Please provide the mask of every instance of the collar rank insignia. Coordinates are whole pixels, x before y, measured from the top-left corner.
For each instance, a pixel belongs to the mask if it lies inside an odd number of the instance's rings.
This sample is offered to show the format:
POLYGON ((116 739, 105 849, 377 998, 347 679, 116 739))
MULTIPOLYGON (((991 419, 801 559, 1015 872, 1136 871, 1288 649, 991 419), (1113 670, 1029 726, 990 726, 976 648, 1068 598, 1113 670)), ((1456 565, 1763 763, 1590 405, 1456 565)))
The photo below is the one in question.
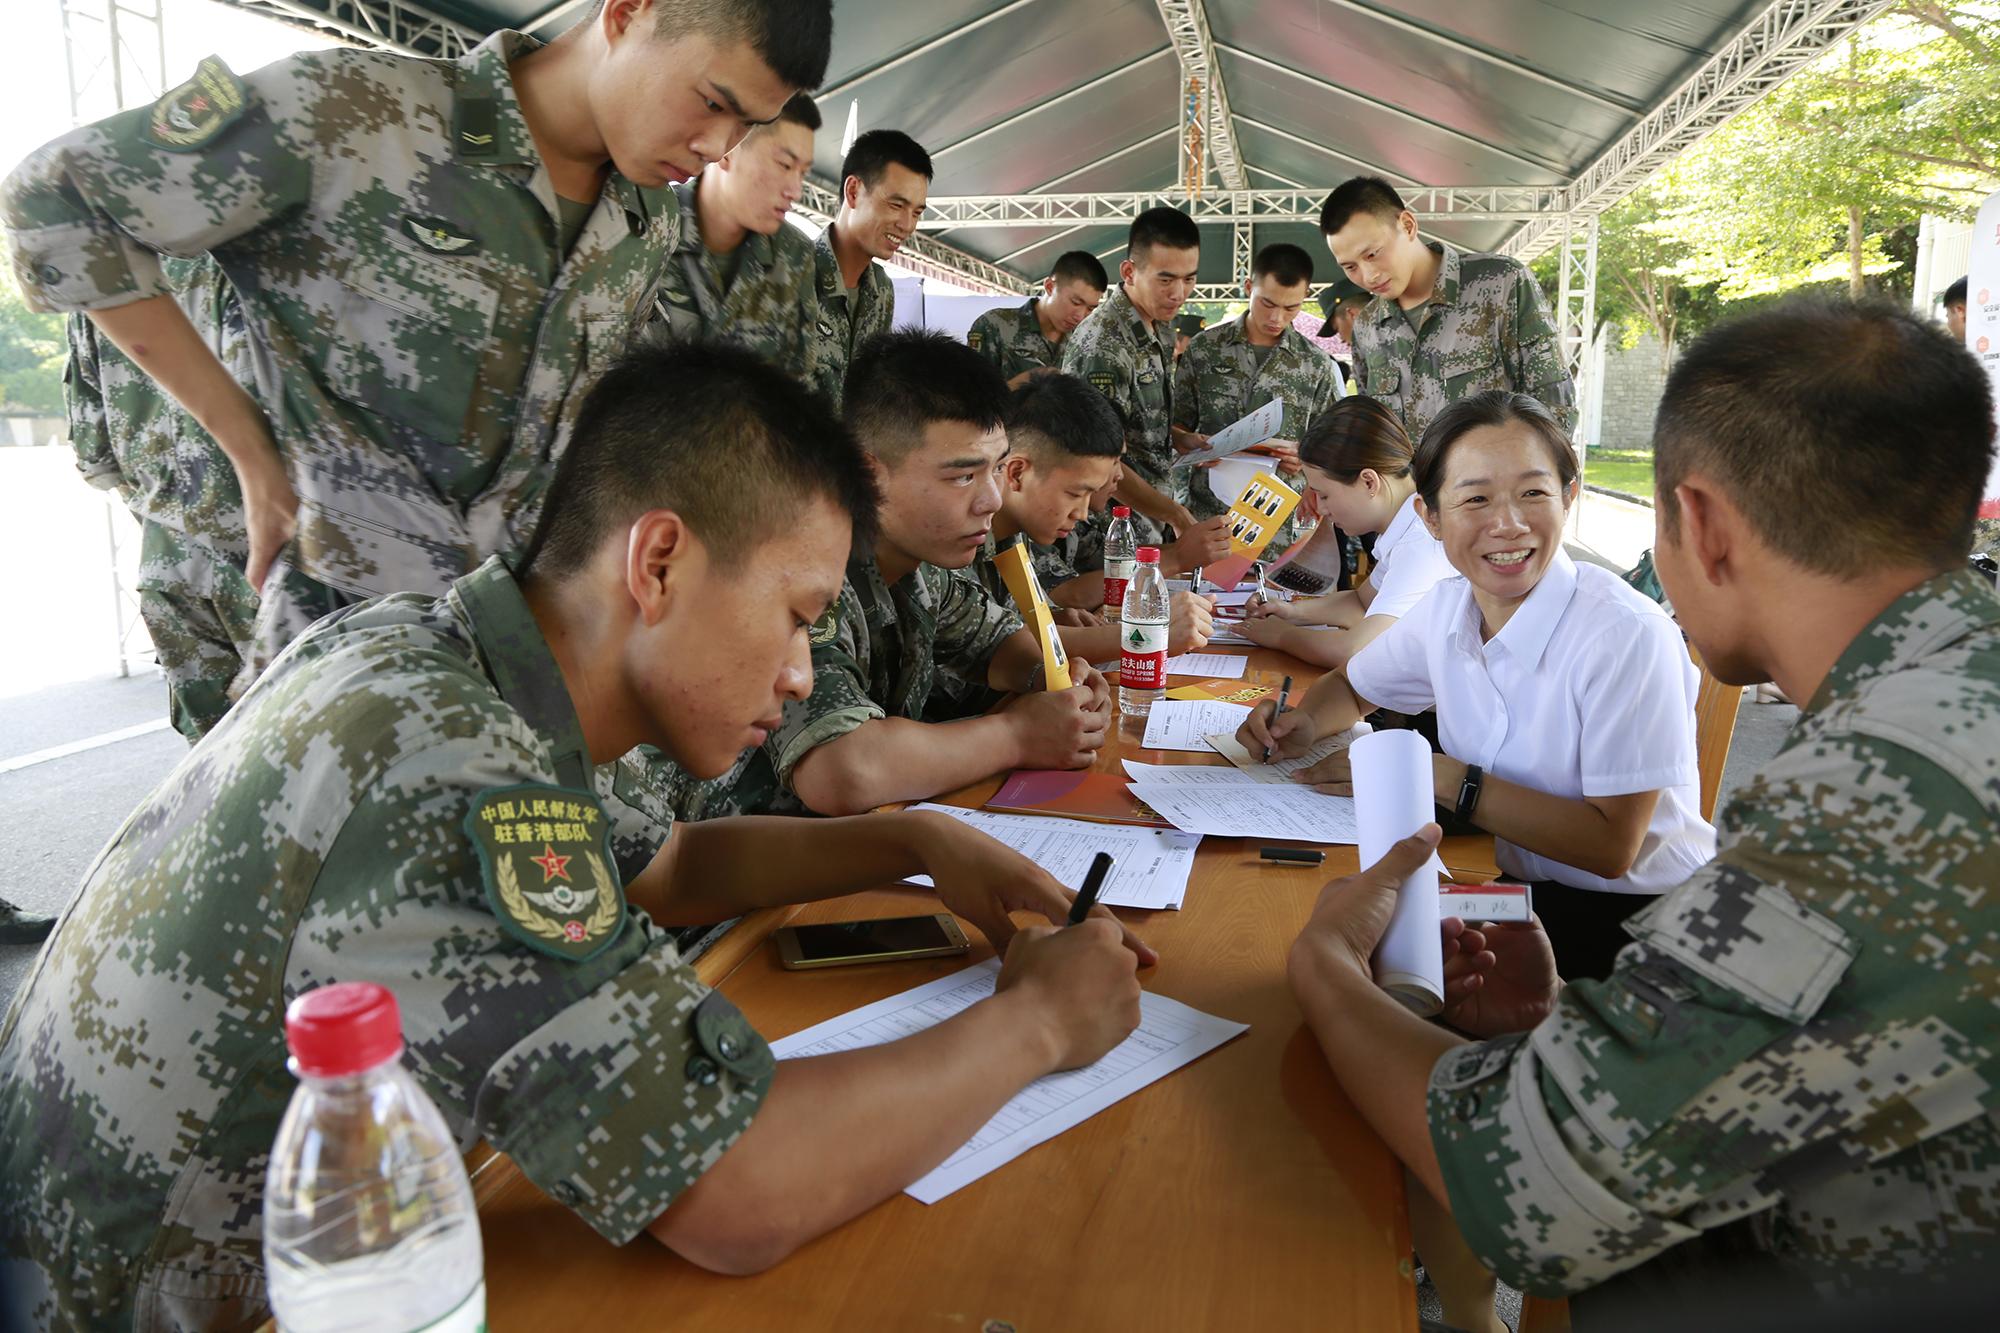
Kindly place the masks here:
POLYGON ((438 254, 451 255, 471 253, 480 247, 477 238, 460 234, 440 219, 405 215, 402 224, 404 232, 424 248, 438 254))
POLYGON ((837 636, 840 623, 840 605, 838 599, 834 602, 809 629, 809 642, 816 647, 832 642, 837 636))
POLYGON ((551 785, 527 784, 481 791, 463 824, 478 854, 488 903, 503 927, 529 947, 564 960, 580 962, 595 956, 619 937, 626 921, 626 904, 621 883, 608 855, 608 822, 592 794, 551 785))

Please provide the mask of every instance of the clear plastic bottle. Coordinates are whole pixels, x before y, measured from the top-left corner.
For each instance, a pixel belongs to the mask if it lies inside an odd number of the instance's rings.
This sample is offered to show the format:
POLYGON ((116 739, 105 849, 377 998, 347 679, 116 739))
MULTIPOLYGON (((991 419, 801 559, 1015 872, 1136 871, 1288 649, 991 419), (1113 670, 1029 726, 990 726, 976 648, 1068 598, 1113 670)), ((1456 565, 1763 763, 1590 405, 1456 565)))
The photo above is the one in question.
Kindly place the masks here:
POLYGON ((389 990, 370 983, 338 983, 304 993, 291 1004, 285 1017, 291 1068, 300 1080, 275 1140, 267 1175, 263 1220, 265 1263, 273 1312, 283 1333, 355 1329, 465 1333, 486 1328, 483 1256, 474 1200, 458 1149, 435 1105, 400 1063, 402 1044, 397 1003, 389 990))
POLYGON ((1170 598, 1159 568, 1160 548, 1148 546, 1137 549, 1134 573, 1125 591, 1122 609, 1119 704, 1122 715, 1145 717, 1164 692, 1171 609, 1170 598))
POLYGON ((1106 623, 1116 624, 1120 621, 1126 590, 1133 573, 1137 548, 1136 530, 1131 520, 1131 510, 1125 506, 1112 506, 1112 520, 1105 538, 1103 562, 1104 587, 1103 614, 1106 623))

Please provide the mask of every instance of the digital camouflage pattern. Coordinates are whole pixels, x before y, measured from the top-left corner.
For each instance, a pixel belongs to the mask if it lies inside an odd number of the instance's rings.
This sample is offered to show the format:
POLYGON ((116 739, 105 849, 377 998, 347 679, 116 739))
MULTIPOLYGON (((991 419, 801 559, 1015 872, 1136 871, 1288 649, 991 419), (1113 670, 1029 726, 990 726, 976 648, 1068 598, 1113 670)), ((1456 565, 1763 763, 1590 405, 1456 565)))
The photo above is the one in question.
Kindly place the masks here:
POLYGON ((861 281, 852 294, 852 306, 844 294, 844 281, 830 242, 833 228, 831 223, 814 241, 816 315, 814 329, 815 384, 838 410, 843 400, 845 379, 854 356, 869 339, 892 329, 895 299, 893 282, 881 264, 871 259, 863 270, 861 281))
POLYGON ((1051 342, 1043 336, 1036 310, 1038 298, 1032 296, 1020 307, 1000 307, 983 312, 971 325, 966 338, 968 346, 996 366, 1004 378, 1010 380, 1022 373, 1044 367, 1060 367, 1063 358, 1060 342, 1051 342))
POLYGON ((1356 391, 1382 400, 1399 415, 1413 444, 1420 442, 1425 428, 1447 405, 1486 390, 1505 389, 1531 395, 1548 407, 1567 432, 1577 423, 1576 390, 1562 358, 1557 326, 1534 275, 1518 261, 1503 255, 1468 252, 1434 242, 1442 262, 1431 299, 1420 309, 1420 330, 1413 330, 1401 306, 1385 297, 1374 298, 1357 316, 1354 328, 1356 391))
POLYGON ((1104 545, 1111 519, 1108 505, 1093 512, 1068 535, 1051 546, 1031 544, 1030 557, 1045 593, 1053 594, 1055 588, 1077 577, 1102 570, 1104 562, 1104 545))
POLYGON ((880 717, 922 720, 939 671, 982 680, 1001 643, 1022 629, 1023 621, 1008 602, 995 602, 974 580, 926 563, 892 586, 885 581, 871 551, 850 559, 841 597, 812 632, 813 690, 805 701, 787 701, 779 730, 765 743, 775 770, 789 797, 793 770, 808 752, 880 717))
MULTIPOLYGON (((1287 327, 1260 367, 1259 350, 1250 343, 1242 317, 1207 328, 1193 336, 1176 366, 1173 392, 1174 424, 1205 435, 1217 433, 1276 397, 1284 404, 1278 438, 1299 442, 1313 419, 1338 399, 1338 382, 1332 360, 1295 329, 1287 327)), ((1188 468, 1186 504, 1199 521, 1227 512, 1235 497, 1220 498, 1212 491, 1208 469, 1188 468)), ((1296 540, 1300 514, 1295 510, 1271 539, 1270 550, 1284 551, 1296 540)), ((1281 477, 1301 493, 1307 490, 1302 475, 1281 477)))
POLYGON ((94 866, 0 1028, 0 1216, 9 1285, 34 1327, 248 1327, 265 1306, 259 1223, 267 1158, 295 1080, 285 1071, 284 1006, 302 991, 337 980, 375 980, 397 993, 411 1068, 466 1148, 482 1137, 615 1244, 629 1241, 720 1156, 756 1112, 772 1072, 768 1049, 731 1006, 694 979, 661 929, 636 908, 596 921, 620 882, 587 848, 602 822, 580 726, 556 664, 511 575, 497 557, 435 599, 407 593, 352 607, 302 638, 129 818, 94 866), (579 962, 525 940, 518 928, 549 915, 581 919, 600 951, 579 962), (514 904, 502 876, 486 876, 465 820, 475 811, 496 813, 483 837, 514 854, 514 904), (551 845, 586 843, 576 860, 551 845))
MULTIPOLYGON (((640 188, 613 171, 569 255, 557 253, 557 200, 513 90, 507 65, 539 43, 503 30, 451 62, 347 48, 293 55, 240 79, 215 59, 157 102, 70 132, 26 159, 0 191, 0 209, 22 293, 36 309, 75 311, 113 307, 169 291, 160 256, 211 254, 235 293, 249 334, 250 392, 263 409, 302 505, 288 561, 301 580, 330 589, 334 603, 405 589, 437 594, 488 555, 515 548, 526 536, 586 389, 651 313, 658 277, 678 237, 678 209, 671 190, 640 188)), ((300 582, 277 578, 265 592, 259 658, 276 653, 302 617, 285 609, 300 582)))
MULTIPOLYGON (((190 742, 198 741, 229 707, 229 687, 248 659, 259 604, 244 572, 248 557, 240 490, 232 466, 207 432, 82 315, 72 315, 66 324, 70 353, 64 381, 69 433, 80 471, 91 485, 116 492, 142 527, 137 585, 139 608, 168 686, 170 723, 190 742)), ((178 299, 223 364, 246 374, 247 331, 226 281, 212 261, 167 260, 165 273, 178 299)))
MULTIPOLYGON (((1174 418, 1172 377, 1174 336, 1170 323, 1150 324, 1134 306, 1120 282, 1064 341, 1062 369, 1082 379, 1111 401, 1126 429, 1124 467, 1172 498, 1185 498, 1185 469, 1176 478, 1170 428, 1174 418)), ((1152 531, 1153 525, 1135 510, 1134 521, 1152 531)))
POLYGON ((732 255, 715 255, 704 246, 696 222, 699 178, 672 187, 684 220, 680 237, 662 272, 654 323, 680 338, 707 337, 746 347, 810 387, 828 390, 816 367, 818 300, 815 286, 817 270, 814 243, 787 223, 768 236, 751 231, 732 255))
POLYGON ((1847 648, 1773 760, 1737 794, 1720 818, 1717 859, 1627 923, 1634 937, 1609 980, 1567 986, 1555 1014, 1531 1033, 1461 1048, 1443 1056, 1431 1075, 1428 1119, 1455 1217, 1475 1252, 1507 1283, 1542 1293, 1581 1290, 1712 1227, 1770 1209, 1776 1253, 1831 1295, 1857 1295, 1909 1275, 1976 1271, 1973 1261, 2000 1248, 2000 839, 2000 601, 1976 574, 1938 576, 1897 600, 1847 648))
MULTIPOLYGON (((983 664, 975 676, 961 675, 958 671, 941 667, 934 675, 931 692, 923 713, 924 720, 934 722, 950 721, 985 713, 1005 697, 1005 692, 995 689, 985 681, 983 664)), ((1001 545, 990 533, 973 564, 952 574, 974 584, 988 600, 1018 616, 1019 609, 997 563, 997 555, 1001 545)), ((1032 564, 1034 546, 1028 542, 1032 564)))

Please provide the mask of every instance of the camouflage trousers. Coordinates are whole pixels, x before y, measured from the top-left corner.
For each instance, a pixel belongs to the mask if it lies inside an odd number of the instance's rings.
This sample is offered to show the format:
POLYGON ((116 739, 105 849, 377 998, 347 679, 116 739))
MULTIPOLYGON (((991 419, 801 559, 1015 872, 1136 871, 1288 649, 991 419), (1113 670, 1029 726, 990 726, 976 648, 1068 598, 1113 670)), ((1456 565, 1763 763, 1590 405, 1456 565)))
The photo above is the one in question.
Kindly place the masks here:
POLYGON ((299 571, 291 562, 288 549, 275 560, 266 576, 253 632, 231 695, 239 697, 272 662, 314 622, 333 611, 362 600, 340 592, 299 571))
POLYGON ((146 520, 142 526, 138 583, 140 615, 147 628, 169 690, 170 725, 192 744, 199 741, 221 718, 231 704, 231 686, 248 656, 259 600, 240 567, 224 555, 174 529, 146 520))

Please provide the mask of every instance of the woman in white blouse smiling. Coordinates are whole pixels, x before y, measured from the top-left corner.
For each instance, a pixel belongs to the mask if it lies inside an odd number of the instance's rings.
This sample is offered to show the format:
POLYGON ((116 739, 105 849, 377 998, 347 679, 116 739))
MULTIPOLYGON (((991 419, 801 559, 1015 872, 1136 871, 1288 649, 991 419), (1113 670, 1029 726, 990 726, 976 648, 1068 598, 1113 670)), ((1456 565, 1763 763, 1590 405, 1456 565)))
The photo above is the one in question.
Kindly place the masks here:
MULTIPOLYGON (((1292 756, 1378 707, 1411 714, 1435 707, 1442 753, 1434 756, 1434 793, 1440 806, 1494 834, 1500 868, 1535 885, 1535 903, 1565 977, 1604 977, 1623 942, 1622 920, 1714 855, 1714 830, 1700 817, 1693 709, 1699 681, 1678 629, 1660 608, 1601 567, 1575 564, 1562 548, 1562 530, 1578 484, 1575 454, 1559 426, 1539 401, 1495 390, 1460 401, 1434 420, 1415 454, 1413 469, 1423 520, 1461 577, 1445 580, 1338 672, 1323 676, 1295 709, 1272 722, 1270 703, 1260 705, 1241 730, 1242 739, 1292 756)), ((1332 793, 1352 790, 1344 752, 1298 775, 1332 793)))
POLYGON ((1427 530, 1417 513, 1417 486, 1412 473, 1413 448, 1397 416, 1378 400, 1358 395, 1341 400, 1314 419, 1300 442, 1299 457, 1323 518, 1350 535, 1381 533, 1374 547, 1375 566, 1368 580, 1357 588, 1297 602, 1250 600, 1242 631, 1246 638, 1324 667, 1340 667, 1421 601, 1432 586, 1454 574, 1439 541, 1427 530))

